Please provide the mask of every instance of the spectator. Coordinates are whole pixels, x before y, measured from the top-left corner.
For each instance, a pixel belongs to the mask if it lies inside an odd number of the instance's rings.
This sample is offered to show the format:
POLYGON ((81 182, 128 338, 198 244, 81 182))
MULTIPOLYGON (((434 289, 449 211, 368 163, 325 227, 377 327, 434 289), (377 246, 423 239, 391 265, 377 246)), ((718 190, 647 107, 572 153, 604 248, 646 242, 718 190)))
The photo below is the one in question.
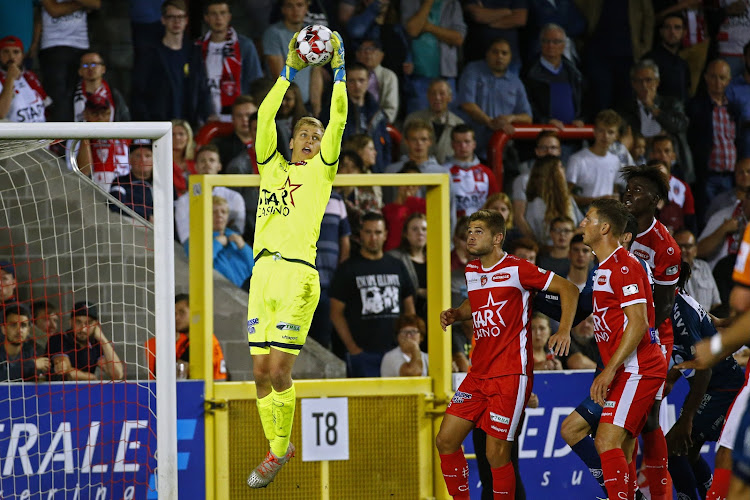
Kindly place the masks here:
POLYGON ((0 85, 2 89, 0 93, 0 119, 6 119, 13 122, 45 122, 45 108, 50 105, 52 101, 43 88, 38 78, 32 71, 24 69, 24 58, 23 45, 17 37, 7 36, 0 40, 0 85))
POLYGON ((0 35, 5 36, 10 35, 18 37, 22 43, 24 47, 28 48, 24 55, 29 58, 29 63, 33 59, 38 52, 39 37, 34 37, 34 18, 39 6, 32 2, 4 2, 0 4, 0 35))
POLYGON ((592 114, 628 100, 631 94, 631 88, 628 82, 628 74, 635 61, 639 61, 646 52, 652 48, 654 28, 653 7, 650 0, 638 0, 620 1, 613 3, 602 0, 576 0, 576 4, 581 10, 587 22, 587 38, 584 43, 584 74, 588 81, 591 92, 589 99, 592 114))
POLYGON ((406 270, 399 260, 383 254, 386 231, 384 218, 381 214, 369 213, 363 217, 360 237, 362 244, 361 252, 341 264, 334 275, 331 287, 331 320, 338 335, 347 351, 347 372, 349 377, 379 376, 382 359, 385 353, 393 347, 392 335, 385 333, 391 331, 393 321, 401 314, 415 314, 413 294, 414 290, 406 270))
POLYGON ((632 145, 629 151, 633 160, 634 164, 638 165, 645 164, 647 160, 646 156, 647 148, 647 142, 645 138, 640 132, 632 133, 632 145))
POLYGON ((33 324, 47 337, 60 333, 60 314, 56 305, 49 301, 45 300, 42 300, 33 302, 33 324))
POLYGON ((414 63, 414 68, 409 80, 406 107, 408 114, 427 107, 426 94, 430 81, 439 77, 445 79, 455 89, 455 81, 458 76, 458 54, 467 32, 460 3, 456 0, 445 0, 436 2, 432 0, 401 0, 401 22, 412 41, 410 45, 414 63))
MULTIPOLYGON (((217 195, 213 195, 213 259, 214 269, 218 271, 227 279, 243 290, 248 290, 254 262, 252 249, 245 241, 239 233, 227 227, 229 220, 229 205, 227 200, 217 195)), ((185 252, 189 257, 189 239, 184 244, 185 252)))
POLYGON ((87 17, 88 13, 100 9, 102 0, 81 0, 77 1, 53 0, 42 0, 41 19, 41 38, 39 56, 42 80, 47 93, 51 99, 49 114, 50 121, 73 121, 74 114, 71 100, 79 74, 80 59, 89 48, 89 41, 87 17))
POLYGON ((463 119, 450 110, 449 106, 453 101, 453 90, 447 81, 443 79, 435 79, 430 84, 427 90, 427 96, 428 108, 412 112, 405 119, 406 124, 413 120, 423 120, 432 124, 436 139, 430 149, 429 154, 436 157, 438 162, 444 163, 449 156, 453 154, 451 143, 451 132, 454 127, 463 123, 463 119))
MULTIPOLYGON (((424 198, 419 195, 419 187, 414 185, 402 185, 397 187, 397 195, 394 201, 385 205, 382 210, 383 215, 385 219, 388 232, 384 247, 386 251, 394 249, 398 247, 400 240, 402 231, 407 218, 414 213, 426 213, 426 202, 424 198)), ((404 167, 400 173, 419 173, 418 169, 413 163, 409 162, 404 167)))
POLYGON ((399 173, 408 161, 415 163, 420 173, 447 173, 446 169, 439 164, 435 158, 429 153, 431 147, 434 142, 434 129, 431 123, 427 121, 414 119, 405 125, 404 138, 407 148, 407 156, 396 162, 391 164, 385 169, 385 173, 399 173))
POLYGON ((367 91, 374 97, 380 108, 386 114, 388 122, 395 123, 399 110, 399 82, 396 73, 382 66, 384 55, 382 45, 378 39, 364 39, 356 50, 356 60, 368 69, 368 84, 367 91))
POLYGON ((566 216, 559 216, 551 220, 549 227, 549 238, 552 242, 552 245, 541 252, 537 258, 537 262, 539 266, 545 269, 550 270, 561 276, 567 276, 569 272, 571 264, 569 257, 571 249, 571 243, 576 227, 571 219, 566 216))
POLYGON ((750 48, 750 6, 747 2, 734 0, 721 0, 719 4, 724 16, 717 35, 719 56, 730 64, 733 76, 738 76, 742 74, 743 70, 747 73, 748 48, 750 48))
POLYGON ((660 80, 659 67, 651 60, 643 60, 635 64, 631 71, 631 82, 636 95, 634 99, 619 101, 625 103, 619 111, 623 119, 630 127, 632 132, 640 132, 644 137, 648 138, 665 133, 669 134, 677 138, 679 155, 681 163, 679 170, 675 170, 675 175, 688 183, 695 182, 695 172, 693 166, 692 157, 687 142, 687 135, 688 119, 684 111, 684 104, 676 98, 658 95, 657 90, 660 80))
POLYGON ((692 297, 708 312, 722 305, 717 284, 712 274, 710 266, 706 261, 697 258, 697 249, 696 240, 694 234, 687 229, 682 229, 674 233, 674 238, 681 251, 682 260, 690 264, 691 270, 691 276, 685 286, 684 290, 692 297))
MULTIPOLYGON (((263 57, 269 74, 273 77, 281 73, 288 50, 289 41, 304 25, 304 20, 309 8, 309 0, 281 0, 281 12, 282 20, 268 27, 263 36, 263 57)), ((322 67, 311 66, 298 72, 295 78, 296 82, 300 89, 304 103, 311 111, 314 116, 320 116, 322 105, 323 81, 322 67)))
POLYGON ((514 220, 514 208, 508 195, 503 192, 498 192, 487 197, 487 200, 481 208, 488 210, 500 212, 504 219, 506 231, 504 239, 504 246, 513 240, 524 236, 515 225, 514 220))
POLYGON ((673 12, 662 18, 659 30, 659 41, 651 51, 644 55, 644 59, 654 60, 659 69, 659 73, 662 77, 659 83, 658 90, 658 95, 676 98, 682 103, 686 103, 691 93, 691 80, 689 64, 679 54, 686 31, 685 20, 681 12, 673 12))
POLYGON ((541 313, 535 312, 532 317, 531 322, 532 351, 534 363, 534 372, 540 371, 563 370, 562 363, 548 347, 548 342, 551 335, 550 319, 541 313))
MULTIPOLYGON (((382 190, 377 186, 342 186, 334 188, 344 199, 354 244, 358 252, 360 223, 362 216, 369 212, 381 212, 383 207, 382 190)), ((339 159, 338 174, 359 174, 368 173, 361 157, 354 152, 345 149, 340 155, 339 159)), ((357 141, 356 137, 366 137, 362 134, 353 136, 350 140, 357 141)))
MULTIPOLYGON (((515 178, 512 183, 512 201, 513 223, 524 236, 533 237, 533 234, 525 218, 525 214, 527 205, 526 190, 529 180, 529 174, 535 160, 543 157, 549 155, 560 157, 562 152, 560 141, 556 130, 542 130, 536 138, 536 144, 534 152, 535 156, 534 161, 525 162, 520 165, 520 173, 515 178)), ((506 228, 508 222, 506 219, 506 228)))
MULTIPOLYGON (((526 194, 528 201, 525 217, 537 242, 541 245, 552 245, 553 241, 549 236, 549 231, 553 220, 559 217, 565 217, 571 220, 575 228, 584 217, 566 187, 564 170, 559 158, 552 156, 546 156, 536 162, 531 172, 526 194)), ((572 237, 572 232, 568 237, 572 237)))
POLYGON ((487 146, 493 132, 500 130, 512 135, 515 131, 513 124, 527 124, 532 122, 532 111, 522 82, 516 75, 508 71, 512 59, 510 43, 503 39, 498 39, 491 43, 485 55, 485 60, 472 62, 465 67, 459 83, 459 100, 462 110, 470 117, 477 136, 478 149, 477 154, 482 158, 487 158, 487 146))
POLYGON ((451 145, 454 153, 444 166, 449 172, 451 179, 450 187, 451 193, 451 228, 455 225, 457 218, 470 215, 481 208, 488 196, 499 192, 499 188, 494 174, 487 166, 483 165, 475 153, 476 143, 474 131, 469 125, 461 124, 453 128, 451 132, 451 145))
POLYGON ((713 60, 707 67, 704 77, 705 85, 687 105, 687 115, 689 119, 688 138, 691 148, 697 177, 700 185, 704 186, 698 196, 703 196, 704 206, 712 202, 717 194, 731 189, 731 180, 737 157, 737 149, 735 143, 739 118, 735 108, 730 105, 725 93, 731 78, 729 65, 724 60, 713 60))
MULTIPOLYGON (((591 265, 594 257, 590 247, 584 244, 582 235, 578 234, 573 236, 570 242, 568 255, 569 267, 564 276, 578 287, 582 293, 589 277, 591 265)), ((540 266, 546 269, 550 269, 543 265, 540 260, 540 266)))
POLYGON ((469 254, 467 249, 466 240, 468 228, 468 216, 464 216, 459 218, 454 228, 452 241, 453 245, 453 249, 450 254, 451 260, 451 272, 460 271, 460 276, 464 276, 465 267, 469 260, 469 254))
POLYGON ((594 144, 572 155, 569 161, 565 176, 570 189, 579 208, 584 212, 589 204, 597 199, 615 197, 615 193, 623 190, 624 184, 620 176, 620 159, 608 150, 617 138, 618 132, 622 119, 617 113, 611 110, 604 110, 597 114, 594 124, 594 144))
POLYGON ((387 254, 400 260, 406 269, 415 292, 414 297, 414 303, 416 314, 427 323, 427 304, 426 300, 427 284, 426 248, 427 226, 425 213, 414 212, 409 215, 404 222, 398 247, 387 252, 387 254))
POLYGON ((469 18, 466 49, 465 53, 468 61, 481 59, 494 41, 500 38, 507 40, 512 54, 510 70, 514 75, 519 75, 521 67, 521 59, 519 29, 526 27, 528 16, 528 2, 524 0, 472 0, 465 3, 464 8, 469 18))
POLYGON ((396 339, 398 346, 386 353, 383 357, 380 367, 380 377, 427 376, 428 372, 428 354, 420 350, 420 345, 424 339, 426 331, 425 321, 417 315, 402 314, 396 321, 396 339))
POLYGON ((507 244, 507 253, 528 261, 534 264, 536 263, 537 256, 539 249, 538 245, 532 238, 521 237, 523 238, 518 238, 507 244))
POLYGON ((110 116, 110 121, 130 121, 130 112, 123 96, 116 88, 111 88, 109 84, 103 77, 106 72, 106 66, 101 55, 97 51, 84 52, 80 59, 80 66, 78 72, 81 78, 77 85, 73 94, 73 115, 76 122, 84 121, 83 112, 89 96, 97 96, 103 98, 109 105, 111 111, 110 116))
MULTIPOLYGON (((188 294, 176 294, 175 299, 175 317, 176 339, 175 353, 177 363, 185 363, 187 374, 189 374, 190 358, 190 337, 189 333, 191 318, 188 294)), ((229 376, 221 346, 216 336, 212 333, 212 348, 213 380, 218 381, 228 380, 229 376)), ((156 376, 156 336, 151 336, 144 344, 149 373, 149 379, 153 380, 156 376)))
POLYGON ((367 39, 377 40, 381 43, 384 54, 383 66, 395 73, 400 81, 412 73, 414 68, 409 41, 401 21, 400 2, 387 0, 343 0, 339 5, 340 12, 345 12, 341 17, 342 25, 345 25, 350 37, 356 41, 367 39), (351 15, 348 23, 344 20, 351 15))
MULTIPOLYGON (((133 119, 141 121, 182 119, 194 124, 203 123, 213 111, 213 102, 199 46, 190 42, 186 30, 189 21, 186 0, 166 0, 161 6, 161 25, 163 25, 163 36, 159 35, 155 44, 146 50, 137 51, 133 62, 132 97, 131 107, 133 119)), ((134 38, 134 44, 140 42, 134 38)))
MULTIPOLYGON (((129 175, 130 171, 128 147, 129 139, 84 139, 79 142, 73 140, 67 141, 66 155, 70 168, 72 168, 71 158, 75 155, 78 168, 81 173, 92 178, 105 192, 109 192, 112 183, 117 177, 129 175)), ((83 111, 83 120, 88 123, 111 122, 112 107, 105 97, 94 94, 87 96, 83 111)))
POLYGON ((362 173, 372 173, 378 158, 378 152, 372 137, 364 133, 355 134, 346 139, 342 146, 344 150, 349 150, 353 151, 359 156, 362 161, 362 173))
POLYGON ((750 42, 748 42, 743 49, 745 67, 743 73, 738 75, 733 78, 726 90, 726 94, 729 104, 735 108, 739 115, 739 120, 737 123, 737 145, 738 157, 742 158, 746 157, 750 157, 750 42))
POLYGON ((738 200, 745 200, 750 192, 750 157, 739 161, 734 169, 734 187, 717 195, 711 199, 705 214, 705 219, 709 218, 718 211, 731 205, 736 204, 738 200))
POLYGON ((567 124, 578 127, 584 126, 582 105, 583 79, 581 74, 574 64, 563 56, 567 37, 563 28, 555 24, 549 24, 544 27, 540 33, 541 55, 531 66, 528 70, 524 81, 532 111, 535 123, 548 123, 562 129, 567 124))
MULTIPOLYGON (((366 134, 373 138, 375 147, 377 151, 376 162, 373 168, 373 172, 380 173, 391 163, 391 139, 387 130, 388 118, 385 112, 380 106, 375 96, 368 91, 368 69, 360 63, 355 62, 347 65, 347 76, 346 85, 349 102, 346 127, 344 131, 344 139, 356 134, 366 134)), ((321 117, 325 124, 329 118, 329 112, 325 111, 321 117)))
POLYGON ((548 0, 528 0, 529 18, 527 25, 527 38, 529 42, 528 60, 536 59, 540 52, 540 34, 545 26, 552 23, 561 26, 567 34, 567 38, 563 54, 566 58, 578 66, 580 61, 574 42, 586 32, 586 22, 574 0, 557 0, 553 3, 548 0))
POLYGON ((590 315, 571 330, 571 341, 568 355, 562 358, 563 364, 565 369, 584 369, 589 370, 594 369, 601 363, 601 359, 594 335, 594 322, 593 315, 590 315))
POLYGON ((98 367, 101 374, 106 374, 111 380, 124 380, 124 367, 111 342, 105 336, 98 318, 98 310, 96 306, 86 302, 77 302, 74 306, 70 320, 70 329, 64 333, 53 336, 49 339, 48 346, 49 356, 52 362, 54 374, 64 380, 97 380, 96 371, 98 367))
POLYGON ((669 181, 670 190, 668 200, 660 209, 658 218, 673 234, 676 230, 686 227, 692 231, 697 231, 697 225, 694 198, 689 185, 671 174, 676 163, 676 154, 672 137, 665 135, 660 135, 652 138, 648 164, 659 166, 669 181))
MULTIPOLYGON (((258 54, 252 40, 240 34, 230 25, 232 17, 228 0, 208 0, 204 5, 204 20, 209 29, 200 42, 202 58, 212 99, 212 109, 209 119, 219 119, 227 122, 231 120, 232 105, 237 98, 250 92, 250 82, 263 76, 258 54)), ((285 38, 290 39, 291 34, 285 38)))
MULTIPOLYGON (((246 209, 245 202, 241 194, 229 188, 217 185, 213 190, 212 195, 221 197, 228 202, 229 216, 228 222, 234 231, 243 234, 246 220, 246 209)), ((220 173, 222 166, 216 146, 210 144, 203 147, 198 151, 196 159, 196 170, 199 175, 215 175, 220 173)), ((175 219, 176 235, 181 244, 185 244, 189 236, 190 221, 189 210, 189 193, 185 193, 175 203, 175 219)))
POLYGON ((15 269, 11 262, 3 260, 4 261, 0 261, 0 299, 1 297, 0 307, 5 307, 9 304, 18 302, 17 293, 17 285, 15 269))
POLYGON ((350 256, 351 245, 350 240, 351 231, 347 215, 346 205, 341 195, 335 191, 332 191, 322 220, 319 238, 316 245, 317 251, 315 265, 319 273, 320 287, 320 298, 311 323, 309 335, 325 348, 331 349, 331 336, 333 327, 330 317, 330 297, 329 293, 332 279, 337 267, 350 256))
POLYGON ((278 142, 286 145, 293 136, 293 130, 298 120, 306 115, 307 113, 301 91, 298 85, 292 81, 289 85, 276 116, 277 132, 279 135, 278 142))
POLYGON ((697 257, 706 260, 713 271, 718 262, 728 255, 735 256, 738 252, 744 230, 750 215, 750 202, 746 199, 738 199, 735 203, 715 212, 708 220, 698 239, 697 250, 697 257))
MULTIPOLYGON (((240 172, 235 173, 257 174, 257 161, 253 147, 257 130, 257 112, 258 108, 253 98, 249 96, 244 95, 239 97, 233 102, 231 118, 233 129, 231 134, 217 137, 212 142, 218 148, 221 164, 227 166, 236 159, 246 165, 248 158, 254 167, 252 171, 240 172)), ((282 143, 287 147, 286 152, 288 152, 288 140, 282 143)), ((280 138, 279 143, 283 142, 280 138)))
MULTIPOLYGON (((110 187, 110 194, 118 201, 141 217, 151 222, 153 221, 153 200, 152 185, 153 157, 151 141, 146 139, 136 139, 131 143, 129 157, 130 173, 115 178, 110 187)), ((120 207, 116 204, 110 202, 109 207, 113 212, 120 212, 124 215, 130 216, 129 212, 122 212, 120 207)))
POLYGON ((192 128, 187 121, 180 119, 174 119, 172 122, 172 141, 173 163, 173 184, 175 192, 175 197, 179 197, 186 193, 188 188, 188 179, 189 175, 198 174, 195 165, 195 143, 192 128))
POLYGON ((31 328, 31 315, 25 307, 16 303, 5 306, 5 316, 0 328, 2 343, 0 347, 0 380, 4 382, 36 381, 38 377, 43 377, 49 373, 50 367, 50 361, 48 357, 37 356, 34 344, 26 342, 30 336, 31 328))

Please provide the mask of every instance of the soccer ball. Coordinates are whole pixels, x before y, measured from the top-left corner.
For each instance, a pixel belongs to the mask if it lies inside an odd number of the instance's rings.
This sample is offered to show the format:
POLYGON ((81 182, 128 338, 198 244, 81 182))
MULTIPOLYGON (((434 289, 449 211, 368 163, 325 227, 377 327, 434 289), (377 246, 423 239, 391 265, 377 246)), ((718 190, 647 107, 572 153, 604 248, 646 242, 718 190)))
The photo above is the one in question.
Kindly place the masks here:
POLYGON ((333 35, 332 31, 325 26, 318 25, 307 26, 300 31, 297 37, 295 49, 300 58, 311 66, 321 66, 327 63, 331 60, 333 53, 333 46, 331 42, 333 35))

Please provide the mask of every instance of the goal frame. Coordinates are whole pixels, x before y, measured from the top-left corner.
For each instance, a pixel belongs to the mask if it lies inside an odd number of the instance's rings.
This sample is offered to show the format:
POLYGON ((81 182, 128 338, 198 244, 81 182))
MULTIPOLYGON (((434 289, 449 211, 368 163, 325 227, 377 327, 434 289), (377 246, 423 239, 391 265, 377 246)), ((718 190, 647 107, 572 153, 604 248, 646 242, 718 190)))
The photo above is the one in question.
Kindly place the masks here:
POLYGON ((177 434, 176 429, 177 414, 176 405, 176 376, 174 368, 175 350, 174 336, 175 320, 172 303, 158 298, 173 297, 175 288, 174 257, 174 232, 172 160, 172 122, 137 122, 75 123, 65 122, 31 123, 1 122, 0 127, 0 138, 8 140, 109 139, 136 138, 153 140, 154 163, 160 168, 154 168, 152 189, 155 215, 153 224, 154 234, 154 256, 155 308, 156 364, 159 375, 156 380, 157 444, 157 486, 159 498, 165 500, 178 500, 177 434))

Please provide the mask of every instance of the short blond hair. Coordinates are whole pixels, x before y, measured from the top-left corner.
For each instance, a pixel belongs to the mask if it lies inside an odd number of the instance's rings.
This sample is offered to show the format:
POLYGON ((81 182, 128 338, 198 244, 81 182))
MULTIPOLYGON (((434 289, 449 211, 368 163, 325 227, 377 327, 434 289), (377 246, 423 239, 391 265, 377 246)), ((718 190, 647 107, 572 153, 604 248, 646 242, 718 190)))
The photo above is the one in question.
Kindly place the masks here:
POLYGON ((325 132, 325 128, 321 121, 316 118, 308 116, 304 116, 297 121, 294 128, 293 133, 293 137, 295 137, 301 127, 305 126, 312 126, 316 127, 325 132))
POLYGON ((224 206, 229 207, 229 203, 228 202, 225 198, 220 196, 215 195, 213 196, 212 197, 212 202, 214 207, 219 206, 224 206))

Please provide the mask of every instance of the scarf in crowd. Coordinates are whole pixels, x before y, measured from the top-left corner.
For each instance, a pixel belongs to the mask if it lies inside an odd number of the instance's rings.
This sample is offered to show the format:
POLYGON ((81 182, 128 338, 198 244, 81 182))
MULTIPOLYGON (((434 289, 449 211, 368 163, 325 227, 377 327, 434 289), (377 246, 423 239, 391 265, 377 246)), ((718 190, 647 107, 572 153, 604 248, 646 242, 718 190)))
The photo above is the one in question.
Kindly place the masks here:
MULTIPOLYGON (((37 93, 38 93, 42 101, 46 101, 48 97, 42 86, 40 81, 34 72, 29 70, 25 70, 22 74, 29 86, 37 93)), ((6 71, 0 71, 0 82, 4 87, 6 76, 6 71)))
POLYGON ((747 224, 747 220, 744 214, 743 203, 742 199, 735 202, 735 207, 732 213, 731 217, 739 220, 740 222, 738 230, 736 232, 728 234, 726 238, 728 253, 734 255, 738 253, 740 244, 742 240, 745 225, 747 224))
MULTIPOLYGON (((220 80, 221 103, 222 109, 230 107, 241 93, 240 85, 242 64, 240 48, 237 33, 232 27, 229 27, 227 33, 222 54, 223 58, 222 69, 222 74, 220 80)), ((210 30, 204 37, 201 43, 202 47, 202 55, 204 64, 207 56, 211 34, 210 30)))
POLYGON ((92 94, 86 91, 83 80, 80 79, 74 93, 74 116, 76 121, 79 121, 78 117, 82 117, 86 102, 89 96, 99 96, 104 98, 109 104, 111 112, 110 115, 110 121, 114 121, 115 115, 115 104, 111 90, 106 80, 102 80, 101 85, 92 94))

